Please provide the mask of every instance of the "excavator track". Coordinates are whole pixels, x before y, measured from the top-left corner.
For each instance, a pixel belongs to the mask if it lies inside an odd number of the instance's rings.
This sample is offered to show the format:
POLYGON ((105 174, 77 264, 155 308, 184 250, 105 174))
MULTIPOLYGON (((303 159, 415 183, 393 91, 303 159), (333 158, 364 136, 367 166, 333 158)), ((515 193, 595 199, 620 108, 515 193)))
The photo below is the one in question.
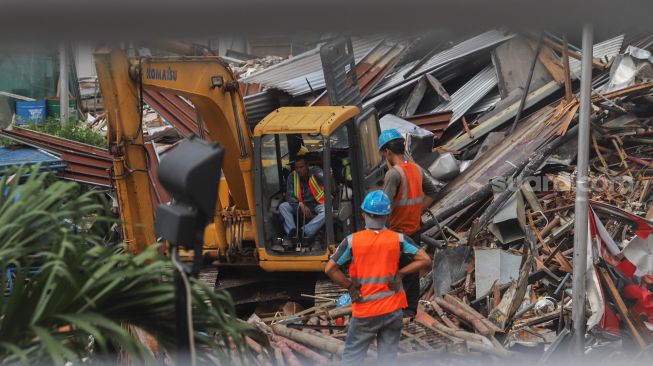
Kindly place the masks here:
POLYGON ((319 277, 317 273, 305 272, 265 272, 257 266, 225 266, 221 267, 207 266, 201 271, 199 276, 200 280, 217 289, 224 289, 230 293, 234 301, 238 315, 244 317, 249 316, 261 303, 278 303, 282 305, 287 301, 294 301, 307 308, 313 306, 315 302, 314 296, 316 288, 316 283, 319 277))

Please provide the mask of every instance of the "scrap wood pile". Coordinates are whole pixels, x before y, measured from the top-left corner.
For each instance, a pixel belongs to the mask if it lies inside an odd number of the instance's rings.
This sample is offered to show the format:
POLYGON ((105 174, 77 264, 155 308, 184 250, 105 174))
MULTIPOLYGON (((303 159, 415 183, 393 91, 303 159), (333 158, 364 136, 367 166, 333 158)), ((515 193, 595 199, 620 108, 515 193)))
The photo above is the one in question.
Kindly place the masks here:
MULTIPOLYGON (((337 289, 329 294, 324 294, 324 289, 335 286, 323 281, 318 283, 317 305, 304 310, 299 304, 291 302, 285 304, 281 311, 270 313, 260 312, 250 317, 248 321, 268 337, 269 344, 249 338, 246 339, 248 347, 253 353, 260 364, 284 364, 294 366, 310 364, 320 365, 337 363, 343 354, 347 327, 351 318, 351 304, 338 301, 346 291, 342 289, 337 289)), ((456 337, 441 331, 437 327, 416 319, 405 319, 399 346, 399 360, 403 362, 426 362, 433 364, 433 357, 438 356, 441 362, 454 359, 462 360, 469 355, 463 342, 456 337), (448 358, 442 358, 445 353, 448 358)), ((374 342, 368 352, 369 357, 376 358, 376 347, 374 342)))
MULTIPOLYGON (((510 128, 496 129, 481 142, 471 164, 454 179, 445 184, 434 204, 423 217, 426 230, 422 239, 445 248, 436 250, 432 272, 422 279, 423 298, 417 319, 427 319, 445 332, 460 329, 497 341, 510 352, 539 349, 545 361, 568 339, 571 322, 575 213, 578 98, 571 86, 560 99, 532 110, 529 116, 519 121, 513 133, 510 128)), ((591 120, 592 128, 589 180, 589 243, 579 243, 588 246, 586 291, 587 347, 618 341, 627 346, 648 350, 653 342, 653 253, 653 197, 651 189, 653 105, 650 69, 653 59, 648 51, 631 46, 603 66, 595 65, 593 76, 591 120)), ((459 144, 470 136, 462 135, 443 143, 444 147, 459 144)), ((470 157, 471 146, 453 155, 470 157)))

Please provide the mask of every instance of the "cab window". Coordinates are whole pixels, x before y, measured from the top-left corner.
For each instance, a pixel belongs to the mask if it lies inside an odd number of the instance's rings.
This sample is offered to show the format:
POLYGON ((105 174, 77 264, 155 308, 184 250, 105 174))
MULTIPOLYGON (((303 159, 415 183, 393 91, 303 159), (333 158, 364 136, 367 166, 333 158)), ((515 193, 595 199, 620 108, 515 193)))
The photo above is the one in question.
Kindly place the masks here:
POLYGON ((377 146, 379 133, 380 133, 378 124, 374 114, 370 113, 368 117, 359 123, 359 135, 361 139, 361 149, 363 157, 362 167, 366 175, 370 173, 381 164, 381 157, 377 146))

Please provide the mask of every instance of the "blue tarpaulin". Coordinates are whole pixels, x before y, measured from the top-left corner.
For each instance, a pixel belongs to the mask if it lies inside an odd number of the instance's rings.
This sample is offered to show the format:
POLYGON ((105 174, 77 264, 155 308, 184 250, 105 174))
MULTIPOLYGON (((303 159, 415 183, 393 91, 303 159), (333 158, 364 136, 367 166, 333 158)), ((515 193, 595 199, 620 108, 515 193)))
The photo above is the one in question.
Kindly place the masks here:
POLYGON ((41 169, 57 169, 65 167, 65 162, 56 156, 45 152, 41 150, 29 147, 13 148, 8 148, 0 147, 0 173, 4 173, 10 166, 41 164, 41 169))

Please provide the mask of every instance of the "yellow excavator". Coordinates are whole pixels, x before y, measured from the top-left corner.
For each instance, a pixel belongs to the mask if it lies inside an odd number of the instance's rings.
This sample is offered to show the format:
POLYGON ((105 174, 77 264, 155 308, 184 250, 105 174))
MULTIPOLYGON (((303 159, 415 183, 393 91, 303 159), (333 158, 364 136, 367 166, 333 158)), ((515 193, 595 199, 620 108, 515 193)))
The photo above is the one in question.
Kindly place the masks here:
POLYGON ((142 90, 151 89, 176 94, 190 100, 196 109, 200 120, 209 132, 209 139, 220 143, 225 151, 219 197, 213 222, 205 229, 203 254, 205 258, 218 266, 219 285, 230 290, 237 303, 251 303, 278 298, 298 298, 301 293, 312 293, 315 280, 339 242, 348 234, 361 228, 360 204, 366 191, 381 180, 383 163, 376 147, 379 130, 378 116, 374 110, 362 112, 355 106, 307 107, 284 107, 271 112, 251 131, 248 124, 243 100, 236 79, 226 63, 216 56, 130 57, 120 48, 100 47, 95 52, 97 73, 107 115, 109 148, 114 157, 112 175, 121 214, 123 239, 131 251, 139 252, 156 241, 149 169, 142 128, 141 96, 142 90), (299 246, 280 251, 271 249, 284 234, 277 206, 285 200, 286 182, 296 155, 307 147, 309 162, 323 168, 325 187, 326 223, 320 235, 325 243, 319 251, 299 246))

